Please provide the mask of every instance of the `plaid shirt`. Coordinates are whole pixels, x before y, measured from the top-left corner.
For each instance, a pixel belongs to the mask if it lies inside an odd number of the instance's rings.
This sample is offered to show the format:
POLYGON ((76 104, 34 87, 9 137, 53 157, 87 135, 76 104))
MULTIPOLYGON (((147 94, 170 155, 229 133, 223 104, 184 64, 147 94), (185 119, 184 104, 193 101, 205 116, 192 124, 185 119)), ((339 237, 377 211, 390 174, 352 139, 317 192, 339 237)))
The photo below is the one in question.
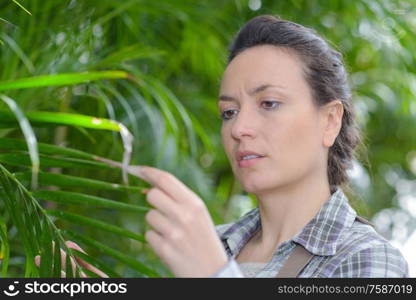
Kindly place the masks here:
MULTIPOLYGON (((409 277, 408 264, 398 249, 394 247, 384 238, 374 230, 372 226, 363 223, 357 219, 355 210, 350 206, 346 197, 341 188, 337 187, 337 189, 323 205, 315 217, 297 234, 291 239, 281 244, 274 253, 271 259, 255 277, 275 277, 298 243, 315 255, 301 272, 298 277, 409 277)), ((245 277, 235 259, 242 248, 261 225, 258 206, 233 223, 217 225, 216 230, 226 250, 229 260, 225 266, 210 277, 245 277)))

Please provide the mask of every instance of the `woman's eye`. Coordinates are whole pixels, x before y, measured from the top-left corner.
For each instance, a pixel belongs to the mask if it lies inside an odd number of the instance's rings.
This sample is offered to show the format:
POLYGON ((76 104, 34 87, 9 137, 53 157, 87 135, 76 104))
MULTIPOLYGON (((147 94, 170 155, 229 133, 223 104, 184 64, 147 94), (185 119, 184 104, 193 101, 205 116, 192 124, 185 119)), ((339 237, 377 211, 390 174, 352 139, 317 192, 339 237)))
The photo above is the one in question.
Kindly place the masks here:
MULTIPOLYGON (((262 101, 261 106, 265 109, 270 110, 277 109, 280 105, 281 103, 277 101, 273 101, 265 100, 267 101, 262 101)), ((226 109, 228 110, 224 110, 221 114, 221 118, 224 120, 229 120, 233 118, 238 112, 238 110, 234 109, 226 109)))
POLYGON ((228 109, 230 110, 226 110, 221 113, 221 118, 224 120, 229 120, 235 115, 237 111, 233 109, 228 109))
POLYGON ((263 101, 261 104, 263 108, 268 109, 274 109, 278 108, 281 103, 277 101, 263 101))

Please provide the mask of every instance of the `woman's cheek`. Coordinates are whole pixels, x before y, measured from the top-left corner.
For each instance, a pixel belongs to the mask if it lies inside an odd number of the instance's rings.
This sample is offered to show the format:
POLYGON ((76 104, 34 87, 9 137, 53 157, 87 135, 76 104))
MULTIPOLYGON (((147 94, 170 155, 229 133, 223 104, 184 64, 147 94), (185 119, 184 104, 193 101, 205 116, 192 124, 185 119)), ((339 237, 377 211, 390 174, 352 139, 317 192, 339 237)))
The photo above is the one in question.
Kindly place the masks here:
POLYGON ((222 142, 224 149, 225 152, 229 161, 231 162, 232 156, 232 138, 229 131, 225 126, 226 125, 222 125, 221 132, 222 142))
POLYGON ((305 172, 308 172, 312 165, 315 165, 319 158, 319 134, 315 124, 306 114, 303 119, 293 123, 291 134, 286 144, 288 148, 287 155, 288 162, 292 162, 293 171, 297 172, 296 176, 303 176, 305 172))

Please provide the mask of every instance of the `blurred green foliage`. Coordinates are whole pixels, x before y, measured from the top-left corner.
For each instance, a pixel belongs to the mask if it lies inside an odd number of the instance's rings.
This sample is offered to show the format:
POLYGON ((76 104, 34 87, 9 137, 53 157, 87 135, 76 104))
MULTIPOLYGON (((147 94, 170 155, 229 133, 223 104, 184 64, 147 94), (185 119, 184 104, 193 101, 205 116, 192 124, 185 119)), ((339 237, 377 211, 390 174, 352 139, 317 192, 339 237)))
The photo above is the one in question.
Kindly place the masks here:
MULTIPOLYGON (((361 148, 362 155, 351 172, 352 181, 350 199, 361 214, 373 219, 386 238, 404 241, 416 227, 416 137, 416 6, 414 1, 370 1, 320 1, 316 0, 268 1, 253 0, 247 1, 127 0, 123 1, 105 0, 18 0, 28 13, 13 1, 1 0, 0 7, 0 91, 3 95, 0 104, 0 139, 0 155, 1 172, 0 207, 3 217, 0 221, 3 265, 3 276, 38 276, 36 269, 29 261, 36 252, 51 253, 49 239, 59 243, 61 237, 74 239, 88 251, 90 261, 101 268, 114 271, 113 276, 169 276, 169 272, 140 238, 147 228, 142 215, 119 209, 114 203, 104 202, 106 206, 96 207, 93 196, 133 206, 146 205, 143 196, 133 188, 143 184, 135 178, 129 177, 129 187, 124 186, 120 171, 94 165, 93 154, 121 162, 126 145, 119 135, 121 127, 99 128, 93 118, 112 119, 124 125, 134 137, 131 163, 151 165, 172 172, 204 199, 216 224, 230 222, 255 205, 254 197, 244 193, 234 179, 221 145, 219 117, 216 102, 222 72, 226 66, 227 48, 233 36, 246 21, 259 14, 272 14, 313 28, 343 53, 354 93, 353 99, 366 147, 361 148), (42 235, 35 227, 33 233, 36 243, 22 233, 25 223, 19 227, 15 222, 20 219, 42 229, 47 227, 51 235, 42 235), (30 167, 36 158, 40 160, 39 187, 31 186, 30 167), (55 192, 70 193, 78 202, 53 201, 55 192), (17 139, 39 148, 39 155, 24 146, 15 144, 17 139), (33 143, 29 129, 24 131, 25 119, 29 123, 39 144, 33 143), (22 216, 10 214, 14 200, 22 216), (86 120, 91 126, 81 122, 82 115, 94 117, 86 120), (29 86, 21 86, 22 78, 29 82, 29 86), (56 74, 69 74, 64 81, 56 74), (95 78, 87 74, 101 74, 95 78)), ((47 266, 43 266, 40 275, 51 276, 57 273, 47 273, 47 266)))

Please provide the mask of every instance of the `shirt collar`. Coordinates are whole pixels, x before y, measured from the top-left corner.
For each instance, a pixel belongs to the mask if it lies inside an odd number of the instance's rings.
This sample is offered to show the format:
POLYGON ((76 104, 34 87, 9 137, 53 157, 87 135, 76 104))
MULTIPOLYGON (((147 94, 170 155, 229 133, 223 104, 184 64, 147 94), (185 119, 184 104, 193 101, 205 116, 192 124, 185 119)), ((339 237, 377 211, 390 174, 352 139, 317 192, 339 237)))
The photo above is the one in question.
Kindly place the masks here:
MULTIPOLYGON (((336 253, 337 246, 341 240, 343 233, 351 227, 357 215, 354 209, 349 205, 348 200, 340 187, 337 187, 335 191, 328 200, 323 204, 318 212, 310 222, 290 240, 301 245, 307 250, 315 255, 329 256, 336 253)), ((261 227, 259 208, 256 207, 243 216, 241 219, 231 225, 221 236, 221 240, 228 250, 230 255, 235 256, 257 230, 261 227)))

